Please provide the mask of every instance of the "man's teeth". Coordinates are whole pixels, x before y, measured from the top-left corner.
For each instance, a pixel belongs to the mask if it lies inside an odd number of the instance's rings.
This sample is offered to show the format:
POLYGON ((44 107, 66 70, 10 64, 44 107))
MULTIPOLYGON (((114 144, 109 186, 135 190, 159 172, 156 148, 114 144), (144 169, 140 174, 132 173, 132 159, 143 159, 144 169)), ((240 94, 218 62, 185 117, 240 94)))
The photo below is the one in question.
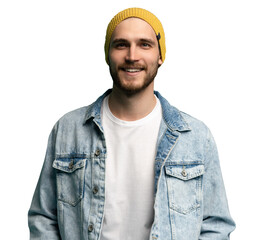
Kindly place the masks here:
POLYGON ((125 69, 126 72, 139 72, 143 69, 125 69))

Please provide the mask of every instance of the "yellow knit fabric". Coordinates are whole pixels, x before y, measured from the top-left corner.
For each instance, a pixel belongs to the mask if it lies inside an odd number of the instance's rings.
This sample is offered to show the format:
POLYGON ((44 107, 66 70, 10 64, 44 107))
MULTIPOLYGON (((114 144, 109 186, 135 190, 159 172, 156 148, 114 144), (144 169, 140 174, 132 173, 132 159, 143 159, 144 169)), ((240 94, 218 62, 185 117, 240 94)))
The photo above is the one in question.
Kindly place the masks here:
POLYGON ((111 37, 113 32, 118 24, 124 20, 131 17, 136 17, 141 19, 145 21, 152 27, 155 32, 156 36, 160 35, 159 44, 161 54, 162 62, 164 62, 165 58, 166 51, 165 40, 165 35, 163 27, 161 23, 157 17, 155 15, 148 11, 144 9, 140 8, 129 8, 120 12, 116 15, 113 18, 108 25, 106 33, 105 47, 105 53, 106 61, 109 65, 108 59, 108 55, 111 37))

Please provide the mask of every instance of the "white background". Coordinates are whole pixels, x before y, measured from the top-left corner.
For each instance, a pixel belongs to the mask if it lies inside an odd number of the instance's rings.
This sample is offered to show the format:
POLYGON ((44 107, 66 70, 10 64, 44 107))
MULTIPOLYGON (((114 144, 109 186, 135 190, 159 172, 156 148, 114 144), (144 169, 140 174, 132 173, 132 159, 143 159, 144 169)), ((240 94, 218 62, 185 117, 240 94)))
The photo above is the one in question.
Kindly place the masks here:
POLYGON ((1 122, 0 126, 1 146, 0 200, 1 228, 0 239, 28 239, 27 214, 44 158, 48 136, 54 123, 66 112, 91 103, 108 88, 113 85, 104 58, 103 46, 108 22, 118 11, 135 6, 146 8, 155 14, 163 23, 166 34, 166 61, 160 69, 156 81, 156 89, 174 105, 180 109, 204 121, 212 131, 218 146, 223 174, 231 213, 237 224, 237 228, 230 239, 244 240, 248 239, 252 240, 259 239, 260 189, 260 178, 259 174, 260 162, 259 98, 260 63, 260 11, 259 0, 223 0, 213 1, 209 0, 157 1, 146 0, 116 1, 65 1, 49 0, 41 1, 25 0, 21 1, 3 0, 0 4, 0 97, 1 122))

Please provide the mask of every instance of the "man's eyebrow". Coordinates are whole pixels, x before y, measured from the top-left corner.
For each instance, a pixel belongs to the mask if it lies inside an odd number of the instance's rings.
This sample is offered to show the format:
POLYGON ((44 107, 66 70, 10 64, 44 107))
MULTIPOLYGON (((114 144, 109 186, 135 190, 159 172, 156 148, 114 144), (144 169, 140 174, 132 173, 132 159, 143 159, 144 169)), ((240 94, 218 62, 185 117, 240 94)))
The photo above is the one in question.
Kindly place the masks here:
POLYGON ((147 38, 141 38, 140 41, 143 42, 148 43, 152 45, 156 45, 156 43, 153 39, 147 38))
MULTIPOLYGON (((156 43, 153 39, 147 38, 141 38, 137 40, 140 42, 148 43, 152 45, 156 45, 156 43)), ((115 45, 113 44, 122 43, 128 43, 129 41, 123 38, 116 38, 118 39, 114 39, 111 43, 111 44, 115 45)))
POLYGON ((112 44, 123 43, 127 43, 128 41, 127 40, 122 38, 117 38, 119 39, 115 39, 110 43, 112 44))

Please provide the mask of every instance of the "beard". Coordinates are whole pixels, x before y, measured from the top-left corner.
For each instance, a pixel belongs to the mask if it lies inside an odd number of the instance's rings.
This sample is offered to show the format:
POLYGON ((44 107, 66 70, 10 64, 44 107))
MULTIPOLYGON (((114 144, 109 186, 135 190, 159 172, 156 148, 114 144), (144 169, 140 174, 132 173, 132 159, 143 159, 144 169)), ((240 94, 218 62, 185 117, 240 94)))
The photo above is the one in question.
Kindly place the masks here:
POLYGON ((154 79, 157 74, 159 66, 157 63, 152 65, 150 70, 148 71, 147 72, 147 68, 134 63, 132 64, 127 64, 121 65, 117 68, 112 68, 109 64, 109 68, 111 76, 113 80, 114 85, 121 90, 127 95, 130 96, 140 92, 147 88, 154 80, 154 79), (126 69, 128 68, 142 68, 145 73, 145 75, 141 81, 138 81, 141 83, 136 84, 131 80, 124 80, 119 76, 120 72, 120 71, 124 71, 121 69, 126 69))

